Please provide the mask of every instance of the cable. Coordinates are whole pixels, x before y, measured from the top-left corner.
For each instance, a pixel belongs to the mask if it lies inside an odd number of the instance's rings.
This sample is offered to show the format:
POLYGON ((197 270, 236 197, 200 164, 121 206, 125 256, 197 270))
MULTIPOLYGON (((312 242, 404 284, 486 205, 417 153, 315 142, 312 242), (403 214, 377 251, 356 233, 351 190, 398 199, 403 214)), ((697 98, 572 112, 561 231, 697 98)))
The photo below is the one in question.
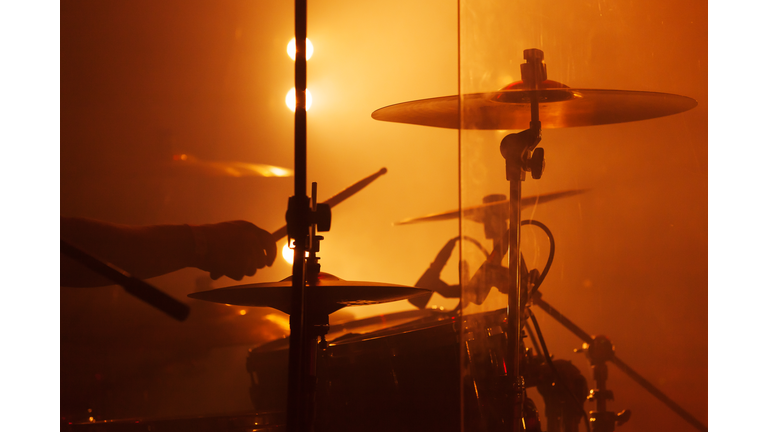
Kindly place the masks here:
POLYGON ((525 326, 526 331, 531 335, 530 339, 536 354, 539 356, 543 357, 543 354, 539 344, 537 340, 534 336, 534 334, 532 330, 528 321, 527 319, 524 324, 525 326))
POLYGON ((542 283, 549 271, 552 264, 554 258, 555 248, 555 244, 554 237, 551 231, 542 223, 538 221, 534 220, 524 220, 526 221, 521 221, 521 225, 534 225, 540 228, 545 232, 549 239, 550 247, 548 259, 542 272, 535 285, 533 286, 529 295, 531 299, 542 283))
POLYGON ((534 314, 533 311, 529 310, 529 315, 535 329, 544 354, 545 359, 552 370, 554 376, 566 390, 580 408, 585 422, 587 432, 590 432, 589 418, 586 412, 583 408, 583 402, 580 402, 558 373, 554 365, 550 356, 545 342, 539 326, 534 314))

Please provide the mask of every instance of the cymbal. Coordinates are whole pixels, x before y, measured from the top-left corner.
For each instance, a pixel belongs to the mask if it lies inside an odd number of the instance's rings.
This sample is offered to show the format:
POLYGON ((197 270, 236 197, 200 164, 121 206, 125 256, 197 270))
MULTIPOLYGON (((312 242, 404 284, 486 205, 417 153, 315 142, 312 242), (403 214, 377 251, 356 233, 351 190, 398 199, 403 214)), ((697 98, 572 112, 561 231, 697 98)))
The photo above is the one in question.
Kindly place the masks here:
POLYGON ((178 170, 187 170, 191 173, 198 175, 221 177, 288 177, 293 176, 293 170, 272 165, 240 162, 213 161, 203 160, 188 154, 178 154, 173 156, 173 160, 172 167, 178 170))
MULTIPOLYGON (((418 320, 436 316, 440 318, 447 317, 449 319, 450 315, 438 309, 416 309, 384 314, 335 324, 331 324, 326 339, 332 343, 336 339, 344 336, 350 333, 364 334, 389 328, 404 324, 418 320)), ((289 348, 289 337, 284 337, 271 340, 252 349, 255 352, 262 352, 275 351, 289 348)))
MULTIPOLYGON (((330 274, 321 272, 318 276, 317 286, 306 288, 307 304, 323 313, 330 313, 347 306, 352 306, 376 304, 406 299, 413 296, 430 292, 428 290, 401 285, 373 282, 346 281, 330 274)), ((257 283, 193 293, 187 297, 213 302, 233 305, 275 308, 290 315, 292 279, 289 277, 279 282, 257 283)))
POLYGON ((514 83, 499 91, 449 96, 418 100, 391 105, 372 112, 372 118, 377 120, 454 129, 515 130, 528 129, 531 118, 531 97, 535 95, 539 102, 541 128, 558 128, 618 123, 642 120, 666 116, 690 110, 698 105, 694 99, 683 96, 656 92, 570 88, 558 83, 560 87, 535 90, 519 88, 514 83), (462 124, 459 118, 459 100, 462 104, 462 124))
MULTIPOLYGON (((463 217, 476 222, 482 223, 487 212, 500 212, 505 215, 508 212, 509 200, 503 200, 466 208, 463 211, 463 217)), ((537 204, 541 204, 558 199, 583 193, 586 190, 570 190, 535 196, 522 198, 521 203, 521 208, 529 207, 537 204)), ((460 210, 456 210, 447 212, 434 214, 421 217, 406 219, 395 223, 395 225, 403 225, 424 222, 445 220, 458 218, 460 214, 460 210)))

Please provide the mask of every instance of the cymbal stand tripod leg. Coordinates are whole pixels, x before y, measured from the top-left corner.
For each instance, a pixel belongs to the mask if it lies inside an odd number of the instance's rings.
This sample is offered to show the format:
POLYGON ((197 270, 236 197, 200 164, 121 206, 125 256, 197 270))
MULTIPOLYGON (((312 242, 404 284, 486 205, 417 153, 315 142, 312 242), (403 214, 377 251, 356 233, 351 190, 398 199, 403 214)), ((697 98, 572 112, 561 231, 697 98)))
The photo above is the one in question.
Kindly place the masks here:
MULTIPOLYGON (((613 353, 613 344, 604 336, 593 337, 579 327, 541 298, 541 292, 536 292, 533 298, 533 303, 538 306, 554 319, 565 327, 588 345, 588 353, 591 363, 600 362, 604 360, 610 361, 651 394, 671 409, 682 418, 702 432, 707 432, 707 426, 697 419, 626 364, 613 353)), ((628 409, 614 416, 619 425, 629 420, 631 413, 628 409)), ((605 384, 597 383, 598 390, 605 388, 605 384)), ((599 379, 607 379, 607 373, 599 379)), ((597 426, 593 429, 597 431, 597 426)))

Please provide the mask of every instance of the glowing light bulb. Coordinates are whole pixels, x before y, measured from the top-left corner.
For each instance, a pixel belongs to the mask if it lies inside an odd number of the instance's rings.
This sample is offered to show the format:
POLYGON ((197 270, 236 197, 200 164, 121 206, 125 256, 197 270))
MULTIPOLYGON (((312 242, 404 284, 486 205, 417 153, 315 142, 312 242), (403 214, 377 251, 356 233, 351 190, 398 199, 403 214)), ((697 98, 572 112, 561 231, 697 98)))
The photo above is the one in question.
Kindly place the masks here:
MULTIPOLYGON (((291 244, 290 245, 287 243, 283 246, 282 251, 282 255, 284 259, 287 263, 292 265, 293 263, 294 257, 293 240, 291 240, 291 244)), ((309 253, 307 250, 305 253, 305 257, 309 257, 309 253)))
POLYGON ((287 263, 292 265, 293 263, 294 255, 294 251, 290 247, 288 243, 286 243, 282 249, 282 255, 284 259, 287 263))
MULTIPOLYGON (((295 112, 296 108, 296 91, 293 87, 286 96, 285 100, 286 104, 290 110, 295 112)), ((312 104, 312 97, 308 88, 306 94, 306 110, 308 111, 312 104)))
MULTIPOLYGON (((296 40, 294 37, 288 44, 287 48, 287 52, 291 59, 295 61, 296 59, 297 48, 296 47, 296 40)), ((307 37, 306 42, 306 59, 309 60, 313 53, 314 49, 311 42, 307 37)))

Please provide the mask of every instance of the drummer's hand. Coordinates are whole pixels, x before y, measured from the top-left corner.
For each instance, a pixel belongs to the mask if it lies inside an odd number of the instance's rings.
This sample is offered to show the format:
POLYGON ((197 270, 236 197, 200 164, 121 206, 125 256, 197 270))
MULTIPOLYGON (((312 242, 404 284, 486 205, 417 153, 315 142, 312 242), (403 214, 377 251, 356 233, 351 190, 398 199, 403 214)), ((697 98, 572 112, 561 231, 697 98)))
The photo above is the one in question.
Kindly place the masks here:
POLYGON ((230 221, 214 224, 192 226, 196 246, 195 262, 194 266, 210 273, 210 277, 215 280, 222 276, 227 276, 235 280, 240 280, 245 276, 253 276, 258 269, 272 265, 276 257, 277 251, 276 243, 270 233, 246 221, 230 221))

